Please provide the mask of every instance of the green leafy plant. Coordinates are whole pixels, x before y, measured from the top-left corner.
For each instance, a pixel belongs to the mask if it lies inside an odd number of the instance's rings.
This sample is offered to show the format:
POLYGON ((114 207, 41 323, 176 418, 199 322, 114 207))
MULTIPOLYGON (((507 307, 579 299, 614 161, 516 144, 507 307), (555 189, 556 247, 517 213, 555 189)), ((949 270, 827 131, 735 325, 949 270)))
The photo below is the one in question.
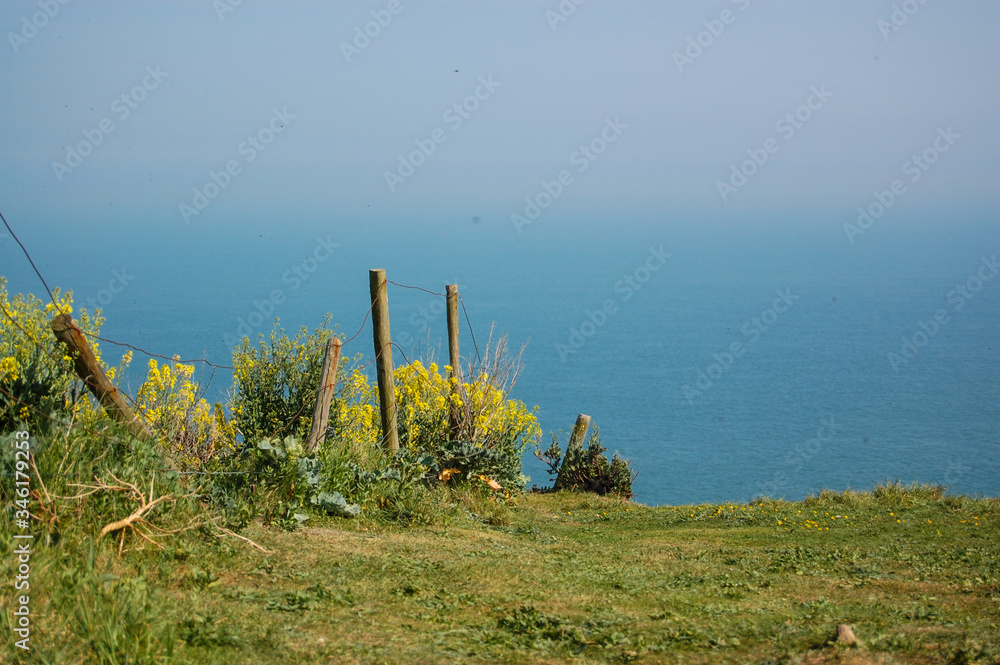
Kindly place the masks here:
POLYGON ((267 437, 293 434, 304 440, 309 435, 316 392, 320 379, 326 343, 333 333, 329 326, 331 318, 329 313, 311 334, 304 326, 293 338, 289 338, 276 320, 269 337, 260 334, 256 347, 247 336, 233 352, 233 363, 235 370, 235 382, 231 405, 234 422, 246 446, 267 437))
POLYGON ((321 601, 334 599, 334 595, 322 585, 318 584, 303 590, 286 592, 271 600, 265 605, 266 609, 272 611, 295 612, 306 611, 317 607, 321 601))
POLYGON ((468 441, 444 441, 437 450, 439 468, 450 471, 448 479, 468 480, 473 481, 484 479, 493 480, 505 489, 518 491, 524 489, 527 479, 521 472, 520 454, 515 448, 503 447, 497 449, 487 448, 468 441))
POLYGON ((221 623, 222 619, 211 613, 205 614, 194 614, 185 618, 180 622, 178 635, 188 646, 197 647, 231 647, 240 645, 240 639, 231 632, 229 628, 221 623))
POLYGON ((595 427, 588 440, 586 446, 568 450, 565 457, 557 435, 553 433, 551 445, 543 452, 537 449, 534 454, 548 466, 548 473, 554 479, 558 477, 561 487, 577 491, 590 492, 602 495, 613 494, 629 500, 633 496, 632 485, 637 474, 632 468, 630 460, 620 457, 617 451, 609 461, 606 455, 606 450, 601 439, 599 429, 595 427))

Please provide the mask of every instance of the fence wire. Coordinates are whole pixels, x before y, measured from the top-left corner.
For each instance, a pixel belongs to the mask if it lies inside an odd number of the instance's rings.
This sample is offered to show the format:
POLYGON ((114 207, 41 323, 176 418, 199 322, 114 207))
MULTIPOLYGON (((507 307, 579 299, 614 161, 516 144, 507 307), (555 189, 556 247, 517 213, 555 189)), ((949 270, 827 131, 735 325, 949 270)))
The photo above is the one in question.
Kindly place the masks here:
MULTIPOLYGON (((153 358, 161 359, 176 363, 200 363, 216 369, 235 370, 233 366, 223 365, 211 362, 205 358, 181 360, 177 355, 169 356, 153 352, 133 344, 116 340, 90 333, 83 333, 88 337, 106 343, 127 348, 153 358)), ((127 443, 110 436, 105 432, 97 432, 78 422, 60 420, 24 402, 0 387, 0 393, 37 415, 62 427, 69 429, 76 427, 95 437, 123 445, 127 443)), ((62 311, 47 282, 27 249, 17 236, 0 210, 0 219, 20 247, 43 286, 56 309, 62 311)), ((25 330, 5 308, 0 308, 8 320, 45 355, 57 363, 62 360, 52 355, 49 349, 25 330)), ((482 358, 474 330, 463 299, 458 296, 474 347, 478 364, 482 365, 482 358)), ((237 475, 258 474, 260 471, 221 471, 217 472, 195 471, 174 471, 179 475, 237 475)), ((342 344, 346 345, 354 341, 366 327, 375 303, 374 296, 358 329, 354 334, 344 340, 342 344)), ((404 284, 387 279, 384 288, 389 284, 402 288, 416 290, 438 297, 448 297, 444 294, 420 286, 404 284)), ((379 350, 368 363, 354 368, 356 371, 364 370, 377 360, 381 353, 379 350)), ((402 348, 396 342, 390 344, 397 349, 407 365, 411 364, 402 348)), ((125 391, 119 390, 135 407, 139 406, 135 399, 125 391)), ((63 474, 66 478, 72 474, 63 474)), ((11 474, 0 474, 6 476, 11 474)))

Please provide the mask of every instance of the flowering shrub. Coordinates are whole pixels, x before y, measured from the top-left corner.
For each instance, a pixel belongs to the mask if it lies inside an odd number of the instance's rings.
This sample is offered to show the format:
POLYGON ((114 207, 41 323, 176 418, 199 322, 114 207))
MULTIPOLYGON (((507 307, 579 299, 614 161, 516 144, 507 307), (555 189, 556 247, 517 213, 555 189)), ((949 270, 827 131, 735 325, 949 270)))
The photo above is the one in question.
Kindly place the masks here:
MULTIPOLYGON (((61 293, 58 287, 52 292, 56 303, 45 303, 33 295, 17 295, 8 300, 5 278, 0 277, 0 415, 0 430, 10 430, 18 421, 29 420, 37 411, 47 415, 59 411, 85 425, 93 425, 101 412, 75 375, 72 361, 61 342, 56 339, 49 325, 51 318, 58 313, 73 314, 72 292, 61 293)), ((219 448, 232 448, 235 437, 232 423, 227 421, 220 407, 213 411, 204 399, 197 400, 195 385, 191 381, 194 367, 178 364, 159 366, 154 359, 149 363, 149 372, 137 395, 136 412, 174 453, 181 453, 181 461, 198 462, 212 456, 219 448)), ((85 335, 96 357, 102 363, 100 346, 95 338, 104 320, 99 310, 91 313, 81 308, 76 322, 85 335)), ((129 350, 117 367, 104 367, 108 378, 113 381, 120 380, 133 358, 129 350)))
MULTIPOLYGON (((413 454, 431 454, 436 461, 436 468, 452 471, 443 475, 442 480, 496 479, 507 490, 522 490, 527 479, 521 475, 521 454, 541 438, 541 430, 534 411, 529 411, 522 401, 507 399, 507 389, 484 372, 478 373, 472 381, 459 384, 456 378, 447 378, 435 362, 425 366, 421 360, 394 369, 397 419, 401 448, 413 454), (457 411, 459 436, 455 438, 449 428, 449 411, 454 407, 457 411)), ((377 389, 360 370, 355 369, 339 382, 341 389, 335 398, 331 410, 330 435, 337 445, 350 448, 360 459, 382 439, 377 389)), ((444 365, 443 370, 450 374, 451 368, 444 365)))
POLYGON ((450 381, 440 374, 438 366, 433 362, 426 369, 420 360, 416 360, 409 364, 395 369, 395 395, 397 406, 397 425, 401 445, 415 451, 422 451, 434 448, 435 444, 449 438, 448 425, 449 404, 452 400, 450 381))
MULTIPOLYGON (((50 414, 57 412, 74 413, 91 410, 89 400, 78 400, 82 384, 74 377, 72 360, 66 355, 65 347, 54 337, 48 321, 57 313, 57 306, 51 302, 47 304, 32 295, 17 295, 8 300, 5 277, 0 276, 0 389, 0 430, 11 430, 17 422, 32 419, 37 413, 50 414)), ((98 312, 91 314, 81 309, 78 321, 81 330, 88 336, 97 335, 103 320, 98 312)), ((57 287, 53 293, 59 312, 73 313, 72 292, 62 293, 57 287)), ((100 360, 100 350, 95 340, 91 343, 96 357, 100 360)))
POLYGON ((328 440, 335 440, 341 448, 351 453, 356 460, 365 459, 366 453, 379 443, 382 436, 378 400, 377 385, 370 383, 362 371, 356 368, 345 376, 340 374, 337 386, 338 390, 330 409, 330 422, 328 430, 328 440))
POLYGON ((245 445, 275 435, 295 435, 305 440, 311 428, 316 391, 319 384, 326 344, 332 333, 328 326, 331 318, 329 314, 312 334, 304 326, 294 338, 289 338, 276 323, 269 336, 260 335, 257 347, 252 345, 247 336, 233 352, 233 365, 235 369, 234 392, 231 402, 233 419, 245 445))
MULTIPOLYGON (((221 405, 216 404, 214 410, 204 398, 198 398, 196 385, 191 381, 195 367, 177 362, 159 365, 155 359, 150 359, 147 376, 138 391, 135 404, 137 413, 167 445, 170 452, 180 455, 179 459, 183 464, 199 466, 223 450, 231 451, 236 447, 235 427, 232 421, 226 418, 221 405)), ((126 367, 132 356, 129 352, 123 360, 122 368, 126 367)), ((116 372, 113 368, 107 372, 113 376, 116 372)))
MULTIPOLYGON (((475 372, 472 381, 459 383, 457 379, 443 377, 434 362, 427 368, 418 360, 395 371, 400 443, 414 452, 428 452, 435 455, 442 469, 456 469, 461 473, 448 475, 465 480, 481 476, 497 480, 507 490, 523 489, 526 479, 521 474, 521 454, 540 439, 541 431, 534 411, 529 411, 522 401, 508 399, 509 385, 487 371, 475 372), (448 432, 449 411, 453 407, 457 410, 459 434, 457 439, 448 432)), ((445 366, 445 371, 451 373, 451 367, 445 366)))
MULTIPOLYGON (((452 368, 418 360, 395 369, 397 421, 402 449, 415 456, 430 454, 436 461, 435 468, 453 470, 443 479, 497 481, 506 491, 522 489, 527 479, 521 475, 521 454, 540 440, 541 432, 535 413, 507 395, 516 373, 505 357, 504 339, 496 345, 488 345, 481 366, 467 369, 468 381, 448 377, 452 368), (449 411, 454 408, 458 417, 458 436, 449 430, 449 411)), ((330 334, 328 317, 311 335, 304 329, 291 339, 277 325, 266 339, 262 334, 255 348, 246 337, 233 353, 236 378, 232 415, 238 431, 242 434, 246 451, 264 438, 294 436, 304 441, 311 428, 315 394, 320 378, 324 349, 330 334)), ((339 372, 338 389, 331 406, 326 448, 335 448, 364 468, 386 462, 373 453, 382 438, 377 388, 359 368, 339 372)))

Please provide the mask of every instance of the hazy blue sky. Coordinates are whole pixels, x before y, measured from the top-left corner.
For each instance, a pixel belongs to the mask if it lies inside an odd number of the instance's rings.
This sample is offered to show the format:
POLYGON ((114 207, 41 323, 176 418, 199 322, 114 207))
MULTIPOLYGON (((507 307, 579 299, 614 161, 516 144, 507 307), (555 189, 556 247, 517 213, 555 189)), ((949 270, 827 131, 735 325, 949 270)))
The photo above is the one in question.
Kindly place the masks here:
POLYGON ((125 225, 181 231, 196 239, 199 228, 244 225, 336 220, 380 226, 445 224, 473 219, 517 233, 510 219, 565 168, 574 179, 527 234, 546 224, 647 222, 675 224, 708 220, 790 219, 799 224, 840 223, 898 177, 907 183, 899 209, 949 219, 997 212, 1000 94, 997 2, 909 2, 907 21, 891 30, 894 2, 778 2, 717 0, 699 3, 585 1, 560 23, 552 19, 561 4, 553 1, 272 2, 247 0, 223 13, 230 1, 122 2, 11 0, 0 5, 0 156, 0 203, 7 216, 29 235, 69 223, 125 225), (202 213, 186 224, 179 209, 232 160, 240 171, 202 213), (771 137, 778 148, 746 183, 723 201, 717 185, 771 137), (385 174, 439 127, 445 140, 392 192, 385 174), (904 176, 904 162, 932 146, 940 127, 960 136, 915 183, 904 176), (600 136, 607 120, 618 118, 620 135, 582 173, 578 149, 600 136), (268 126, 275 109, 288 111, 287 126, 251 162, 245 140, 268 126), (793 133, 775 123, 807 102, 814 87, 831 93, 793 133), (86 133, 102 141, 69 172, 54 167, 86 133), (344 49, 369 22, 392 16, 365 47, 345 56, 344 49), (482 98, 467 118, 444 114, 478 90, 482 98), (677 58, 701 32, 702 52, 679 68, 677 58), (109 134, 99 130, 105 118, 114 126, 109 134), (148 76, 146 67, 166 73, 159 79, 148 76), (500 84, 489 91, 479 78, 500 84), (121 95, 134 95, 130 109, 121 95))

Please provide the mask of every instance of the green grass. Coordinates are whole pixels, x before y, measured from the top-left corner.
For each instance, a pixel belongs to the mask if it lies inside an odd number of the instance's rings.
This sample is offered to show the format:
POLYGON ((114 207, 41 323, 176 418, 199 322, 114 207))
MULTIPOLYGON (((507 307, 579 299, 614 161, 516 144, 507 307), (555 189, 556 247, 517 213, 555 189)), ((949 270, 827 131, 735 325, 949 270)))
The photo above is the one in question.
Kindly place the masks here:
MULTIPOLYGON (((38 550, 32 581, 38 587, 37 662, 313 663, 619 663, 1000 663, 1000 500, 943 496, 941 488, 888 485, 869 493, 824 493, 804 501, 649 508, 613 499, 566 493, 524 495, 516 508, 496 507, 469 493, 428 493, 427 504, 410 525, 395 525, 376 518, 310 520, 304 528, 289 533, 253 525, 242 533, 270 551, 268 555, 241 541, 193 531, 163 541, 165 551, 133 542, 119 558, 113 543, 103 543, 88 560, 87 546, 68 538, 38 550), (854 649, 831 644, 838 623, 850 623, 860 642, 854 649)), ((5 654, 11 654, 9 628, 2 625, 5 654)), ((12 554, 2 553, 5 574, 12 554)))

